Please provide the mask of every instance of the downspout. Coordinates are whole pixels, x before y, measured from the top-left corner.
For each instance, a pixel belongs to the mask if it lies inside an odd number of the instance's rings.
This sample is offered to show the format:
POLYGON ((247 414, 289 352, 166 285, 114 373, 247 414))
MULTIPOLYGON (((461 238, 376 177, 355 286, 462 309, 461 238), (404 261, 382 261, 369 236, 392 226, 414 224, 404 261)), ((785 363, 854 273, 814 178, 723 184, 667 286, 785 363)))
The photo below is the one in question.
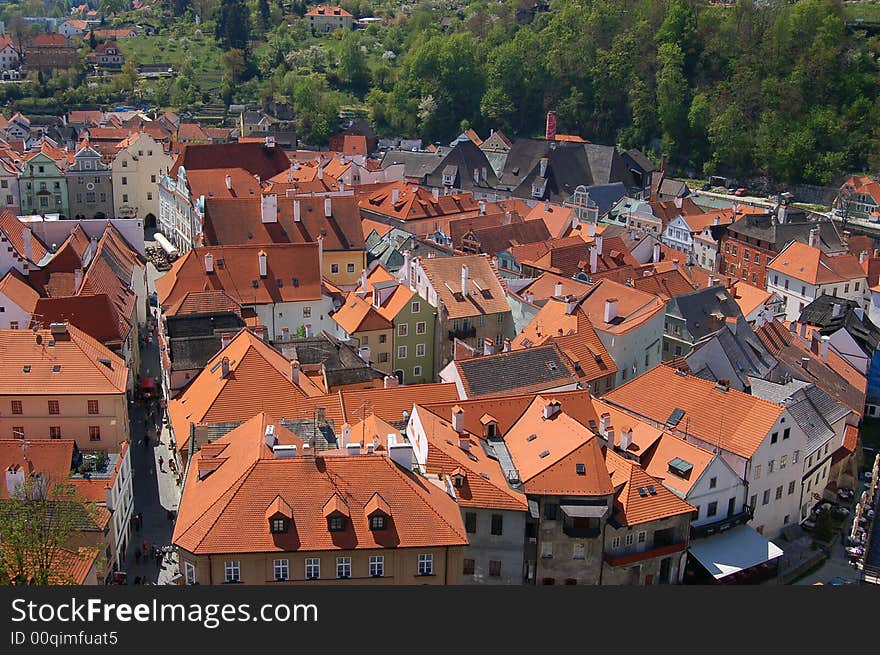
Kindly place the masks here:
POLYGON ((444 576, 444 586, 448 586, 448 561, 449 545, 445 549, 445 553, 444 576))

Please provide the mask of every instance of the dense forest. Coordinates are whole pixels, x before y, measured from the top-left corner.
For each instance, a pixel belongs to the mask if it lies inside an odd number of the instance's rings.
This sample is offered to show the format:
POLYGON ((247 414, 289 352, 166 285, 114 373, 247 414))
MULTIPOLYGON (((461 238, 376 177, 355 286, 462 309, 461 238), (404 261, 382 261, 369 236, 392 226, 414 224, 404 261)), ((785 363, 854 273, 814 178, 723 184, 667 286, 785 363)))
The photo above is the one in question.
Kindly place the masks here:
MULTIPOLYGON (((878 37, 848 29, 841 0, 776 1, 760 3, 742 0, 731 6, 711 5, 699 0, 551 0, 548 11, 536 12, 529 22, 517 22, 517 12, 532 3, 522 1, 501 3, 485 1, 470 4, 450 24, 442 26, 437 17, 445 14, 424 7, 389 28, 345 35, 337 68, 317 81, 310 75, 290 88, 313 93, 325 83, 354 92, 365 101, 380 132, 447 141, 468 125, 485 134, 492 127, 513 135, 541 134, 547 109, 558 112, 560 129, 595 141, 667 153, 679 170, 697 174, 720 172, 749 177, 763 175, 776 180, 831 184, 844 172, 877 168, 880 133, 878 37), (369 66, 359 50, 375 36, 394 58, 369 66)), ((264 97, 284 86, 272 82, 285 79, 263 56, 258 74, 265 75, 264 97)), ((278 40, 284 27, 268 32, 268 43, 278 40)), ((279 56, 277 65, 285 72, 290 62, 279 56)))

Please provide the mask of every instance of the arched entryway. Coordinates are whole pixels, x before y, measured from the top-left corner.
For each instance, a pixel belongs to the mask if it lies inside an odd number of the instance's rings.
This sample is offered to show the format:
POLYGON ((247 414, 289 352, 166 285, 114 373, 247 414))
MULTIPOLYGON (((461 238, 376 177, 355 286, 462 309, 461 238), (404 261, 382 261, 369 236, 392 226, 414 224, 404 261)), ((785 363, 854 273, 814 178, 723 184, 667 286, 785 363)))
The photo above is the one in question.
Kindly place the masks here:
POLYGON ((144 225, 145 229, 150 228, 156 228, 156 218, 154 214, 148 213, 144 219, 144 225))
POLYGON ((394 371, 394 374, 397 379, 398 383, 402 385, 404 382, 404 371, 399 369, 394 371))

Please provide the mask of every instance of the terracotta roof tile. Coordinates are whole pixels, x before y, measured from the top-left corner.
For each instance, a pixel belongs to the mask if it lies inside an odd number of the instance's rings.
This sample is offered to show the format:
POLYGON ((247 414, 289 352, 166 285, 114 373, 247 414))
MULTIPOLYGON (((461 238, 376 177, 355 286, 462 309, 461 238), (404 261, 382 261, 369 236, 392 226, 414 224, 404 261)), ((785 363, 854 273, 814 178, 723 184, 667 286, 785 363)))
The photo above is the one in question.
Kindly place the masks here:
POLYGON ((456 257, 415 258, 433 287, 439 300, 445 307, 450 319, 509 312, 510 308, 502 282, 492 261, 486 254, 456 257), (468 270, 468 295, 461 297, 461 270, 465 265, 468 270))
POLYGON ((6 274, 0 281, 0 292, 8 298, 24 311, 28 314, 34 313, 36 307, 39 299, 39 294, 28 284, 26 279, 15 268, 9 270, 6 274))
POLYGON ((615 500, 615 508, 619 522, 623 525, 630 526, 652 522, 679 515, 692 513, 696 508, 680 498, 641 468, 637 463, 605 448, 605 463, 617 489, 615 500), (647 495, 639 494, 639 488, 648 491, 647 495), (649 493, 652 487, 656 493, 649 493))
MULTIPOLYGON (((189 475, 184 486, 173 538, 175 545, 194 553, 287 552, 467 545, 467 539, 458 506, 452 498, 431 482, 402 468, 383 455, 329 456, 305 456, 275 459, 263 449, 263 434, 245 424, 215 442, 226 446, 222 453, 224 461, 201 480, 198 475, 189 475), (284 534, 271 534, 264 511, 280 497, 292 510, 291 528, 284 534), (349 519, 345 531, 329 533, 323 508, 335 496, 348 510, 349 519), (391 515, 386 530, 370 530, 368 506, 373 508, 377 492, 391 515)), ((197 453, 190 465, 196 472, 206 455, 197 453)))
POLYGON ((866 274, 859 263, 858 258, 850 254, 844 254, 833 256, 827 255, 821 250, 798 241, 793 241, 778 254, 767 266, 767 270, 784 274, 795 279, 815 285, 824 284, 831 284, 866 278, 866 274))
POLYGON ((683 374, 670 365, 659 365, 606 394, 603 400, 660 425, 666 425, 675 410, 680 409, 685 412, 675 428, 710 443, 718 443, 727 450, 747 458, 752 457, 785 409, 780 406, 733 389, 722 391, 716 388, 716 383, 687 374, 683 374), (664 393, 656 393, 661 388, 664 393))

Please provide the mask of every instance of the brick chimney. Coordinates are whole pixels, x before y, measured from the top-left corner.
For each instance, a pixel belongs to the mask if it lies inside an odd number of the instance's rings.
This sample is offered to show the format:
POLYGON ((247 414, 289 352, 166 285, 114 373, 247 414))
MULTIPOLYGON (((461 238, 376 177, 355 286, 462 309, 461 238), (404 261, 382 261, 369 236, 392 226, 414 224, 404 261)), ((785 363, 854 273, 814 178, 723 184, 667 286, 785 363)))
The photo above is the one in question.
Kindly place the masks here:
POLYGON ((557 119, 555 111, 549 111, 546 116, 545 137, 546 141, 555 141, 557 133, 557 119))
POLYGON ((261 278, 267 278, 267 254, 261 249, 258 253, 259 274, 261 278))
POLYGON ((609 298, 605 300, 604 313, 604 319, 605 323, 611 323, 618 317, 618 298, 609 298))
POLYGON ((277 194, 268 194, 266 195, 261 195, 261 221, 265 224, 272 224, 277 223, 277 194))
POLYGON ((464 432, 464 410, 459 406, 457 405, 452 408, 451 418, 452 417, 451 423, 454 431, 460 434, 464 432))
POLYGON ((204 258, 205 272, 208 273, 214 273, 214 259, 212 253, 207 253, 204 258))

